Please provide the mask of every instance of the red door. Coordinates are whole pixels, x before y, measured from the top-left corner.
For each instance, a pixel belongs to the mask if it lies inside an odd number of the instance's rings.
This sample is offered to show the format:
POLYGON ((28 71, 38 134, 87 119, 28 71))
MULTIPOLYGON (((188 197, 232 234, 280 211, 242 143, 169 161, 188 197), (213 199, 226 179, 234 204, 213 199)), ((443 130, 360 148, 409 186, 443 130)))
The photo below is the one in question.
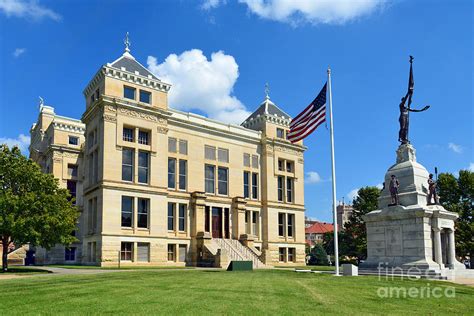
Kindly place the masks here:
POLYGON ((215 238, 222 238, 222 208, 214 207, 212 207, 212 237, 215 238))

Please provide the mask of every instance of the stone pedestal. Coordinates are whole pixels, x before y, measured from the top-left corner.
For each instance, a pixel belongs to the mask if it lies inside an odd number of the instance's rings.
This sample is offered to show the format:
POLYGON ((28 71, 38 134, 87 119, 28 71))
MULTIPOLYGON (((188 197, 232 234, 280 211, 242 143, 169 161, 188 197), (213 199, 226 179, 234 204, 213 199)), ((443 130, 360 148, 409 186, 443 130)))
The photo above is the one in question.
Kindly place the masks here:
POLYGON ((445 210, 441 205, 427 205, 428 182, 427 182, 429 173, 422 165, 416 162, 415 148, 410 144, 404 144, 397 149, 397 163, 390 167, 385 176, 385 186, 378 201, 379 209, 363 216, 366 223, 368 256, 366 261, 361 264, 361 269, 390 269, 398 269, 416 271, 421 274, 430 271, 440 272, 445 269, 464 269, 465 267, 455 259, 454 234, 454 224, 459 214, 445 210), (399 191, 399 205, 389 206, 391 199, 389 188, 390 179, 392 175, 396 176, 400 184, 399 191))

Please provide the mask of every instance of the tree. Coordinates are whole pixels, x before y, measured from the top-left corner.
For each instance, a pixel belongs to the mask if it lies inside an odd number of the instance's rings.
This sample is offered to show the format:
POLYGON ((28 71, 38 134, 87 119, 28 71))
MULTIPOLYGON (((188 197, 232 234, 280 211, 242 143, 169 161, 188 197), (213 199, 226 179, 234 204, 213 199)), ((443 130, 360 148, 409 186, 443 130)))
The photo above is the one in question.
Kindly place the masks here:
POLYGON ((376 187, 366 187, 359 189, 358 194, 353 203, 353 210, 348 222, 344 224, 344 234, 341 235, 340 242, 343 246, 341 250, 343 250, 342 254, 352 257, 357 257, 358 261, 365 259, 367 256, 367 240, 365 223, 361 216, 377 209, 378 205, 378 198, 381 190, 376 187))
POLYGON ((456 223, 456 251, 458 255, 464 258, 469 257, 471 262, 471 267, 474 267, 474 214, 473 210, 474 202, 474 173, 467 170, 460 170, 458 178, 449 173, 444 173, 440 174, 437 184, 439 190, 440 202, 448 211, 459 213, 459 217, 456 223))
POLYGON ((12 251, 12 245, 21 245, 29 243, 33 246, 40 246, 48 249, 58 243, 67 245, 76 240, 71 234, 75 229, 79 214, 72 202, 68 191, 59 187, 58 181, 50 174, 43 174, 36 163, 22 155, 19 149, 14 146, 11 151, 6 145, 0 145, 0 237, 3 248, 2 255, 3 262, 2 271, 7 271, 8 265, 7 259, 8 253, 12 251))
POLYGON ((327 254, 323 247, 320 243, 316 243, 316 245, 311 249, 309 264, 312 265, 329 265, 329 260, 328 262, 327 254))

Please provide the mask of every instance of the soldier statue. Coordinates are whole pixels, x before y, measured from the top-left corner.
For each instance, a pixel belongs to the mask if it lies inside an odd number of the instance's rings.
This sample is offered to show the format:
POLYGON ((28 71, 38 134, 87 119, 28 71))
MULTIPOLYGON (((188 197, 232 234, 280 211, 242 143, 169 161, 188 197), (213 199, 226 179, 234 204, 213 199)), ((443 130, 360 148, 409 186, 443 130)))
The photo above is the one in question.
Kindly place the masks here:
POLYGON ((391 196, 391 203, 389 206, 399 205, 398 194, 398 190, 400 185, 398 180, 395 175, 391 175, 391 179, 389 185, 389 189, 391 196))
POLYGON ((410 56, 410 72, 409 79, 408 90, 405 96, 401 100, 399 107, 400 112, 399 121, 400 125, 399 136, 399 141, 403 144, 408 144, 409 142, 408 138, 409 124, 409 112, 421 112, 427 110, 430 106, 428 105, 421 109, 412 109, 410 108, 412 100, 414 90, 413 67, 412 69, 413 56, 410 56), (408 100, 408 104, 406 106, 405 104, 408 100))
POLYGON ((433 174, 430 174, 429 177, 428 181, 427 179, 428 185, 428 192, 427 203, 428 205, 439 204, 438 201, 438 197, 436 191, 436 186, 437 184, 435 180, 433 180, 433 174), (434 203, 432 203, 432 201, 434 198, 434 203))

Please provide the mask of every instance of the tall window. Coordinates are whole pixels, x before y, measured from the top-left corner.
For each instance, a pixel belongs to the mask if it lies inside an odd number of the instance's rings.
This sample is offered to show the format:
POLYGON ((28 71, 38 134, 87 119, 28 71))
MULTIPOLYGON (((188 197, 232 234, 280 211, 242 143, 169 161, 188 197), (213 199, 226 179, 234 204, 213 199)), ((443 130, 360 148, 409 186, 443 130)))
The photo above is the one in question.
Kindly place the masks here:
POLYGON ((289 161, 286 161, 286 171, 288 172, 292 172, 294 171, 293 168, 294 170, 293 166, 294 166, 293 162, 289 161))
POLYGON ((67 189, 69 192, 71 196, 70 198, 73 202, 73 204, 76 204, 76 198, 77 182, 72 180, 67 180, 67 189))
POLYGON ((138 206, 137 215, 138 219, 137 223, 137 227, 142 228, 149 228, 148 224, 149 206, 149 199, 138 198, 138 206))
POLYGON ((168 158, 168 188, 176 189, 176 159, 174 158, 168 158))
POLYGON ((148 145, 149 145, 149 132, 145 131, 139 130, 138 141, 139 144, 148 145))
POLYGON ((168 244, 168 261, 173 261, 174 263, 175 259, 175 251, 176 245, 174 244, 168 244))
POLYGON ((205 232, 210 232, 210 208, 209 206, 205 206, 205 232))
POLYGON ((221 162, 228 163, 229 161, 229 153, 228 149, 218 148, 218 161, 221 162))
POLYGON ((188 145, 188 144, 186 140, 179 140, 179 153, 185 155, 187 155, 188 147, 187 149, 188 145))
POLYGON ((124 227, 132 227, 133 217, 133 198, 131 197, 126 196, 122 196, 122 200, 121 221, 121 226, 124 227))
POLYGON ((205 159, 212 160, 216 160, 216 147, 212 146, 205 145, 205 159))
POLYGON ((283 201, 284 191, 284 177, 282 176, 278 176, 278 201, 283 201))
POLYGON ((205 165, 205 192, 208 193, 215 193, 215 166, 209 165, 205 165))
POLYGON ((228 168, 218 167, 218 194, 225 195, 229 194, 228 193, 228 168))
POLYGON ((178 226, 179 231, 185 231, 185 224, 186 208, 186 204, 179 204, 178 224, 178 226))
POLYGON ((136 89, 131 87, 125 86, 124 87, 124 98, 135 100, 135 97, 136 89))
POLYGON ((277 138, 282 138, 282 140, 285 136, 284 135, 284 130, 280 128, 277 128, 276 130, 277 134, 277 138))
POLYGON ((258 168, 258 156, 256 155, 252 155, 252 168, 258 168))
POLYGON ((184 244, 180 244, 179 247, 179 260, 180 262, 184 262, 186 261, 187 245, 184 244))
POLYGON ((149 153, 143 151, 139 151, 138 162, 138 182, 141 183, 148 183, 149 165, 149 153))
POLYGON ((177 139, 175 138, 169 137, 168 140, 168 152, 175 153, 177 152, 177 139))
POLYGON ((75 261, 75 259, 76 247, 66 247, 65 250, 65 261, 75 261))
POLYGON ((138 244, 137 242, 137 261, 142 262, 149 262, 149 256, 150 244, 148 243, 143 243, 139 242, 138 244))
POLYGON ((123 127, 123 141, 132 142, 134 142, 134 129, 130 128, 123 127))
POLYGON ((122 151, 122 180, 127 181, 133 181, 133 172, 134 150, 132 149, 128 149, 124 148, 122 151))
POLYGON ((68 175, 70 175, 72 177, 77 177, 78 173, 78 166, 73 164, 68 164, 68 175))
POLYGON ((244 198, 249 198, 250 196, 249 184, 250 176, 250 172, 246 171, 245 170, 243 175, 244 179, 244 198))
POLYGON ((169 202, 168 205, 168 230, 170 231, 174 231, 174 217, 176 204, 174 203, 169 202))
POLYGON ((287 194, 287 202, 292 203, 293 201, 293 179, 291 178, 287 178, 287 184, 286 188, 287 194))
POLYGON ((140 91, 140 102, 146 103, 150 104, 151 102, 151 93, 147 91, 141 90, 140 91))
POLYGON ((121 260, 128 261, 132 261, 133 259, 133 243, 131 242, 122 242, 121 245, 121 260))
POLYGON ((250 154, 244 153, 243 156, 243 163, 244 167, 248 167, 252 166, 250 164, 250 154))
POLYGON ((258 216, 258 212, 252 212, 252 234, 256 236, 258 235, 257 228, 257 222, 258 216))
POLYGON ((283 237, 285 232, 285 213, 278 213, 278 235, 283 237))
POLYGON ((287 236, 289 237, 293 237, 294 227, 294 219, 295 215, 293 214, 287 214, 287 236))
POLYGON ((289 248, 287 249, 288 255, 288 262, 294 262, 295 260, 295 248, 289 248))
POLYGON ((258 173, 252 173, 252 198, 254 199, 258 199, 258 173))
POLYGON ((280 159, 278 161, 278 169, 279 171, 283 171, 284 169, 284 161, 280 159))
POLYGON ((279 261, 282 262, 286 262, 286 248, 279 248, 279 261))
POLYGON ((179 189, 182 190, 186 190, 187 181, 186 177, 187 171, 187 161, 185 160, 181 160, 180 158, 179 163, 179 189))

